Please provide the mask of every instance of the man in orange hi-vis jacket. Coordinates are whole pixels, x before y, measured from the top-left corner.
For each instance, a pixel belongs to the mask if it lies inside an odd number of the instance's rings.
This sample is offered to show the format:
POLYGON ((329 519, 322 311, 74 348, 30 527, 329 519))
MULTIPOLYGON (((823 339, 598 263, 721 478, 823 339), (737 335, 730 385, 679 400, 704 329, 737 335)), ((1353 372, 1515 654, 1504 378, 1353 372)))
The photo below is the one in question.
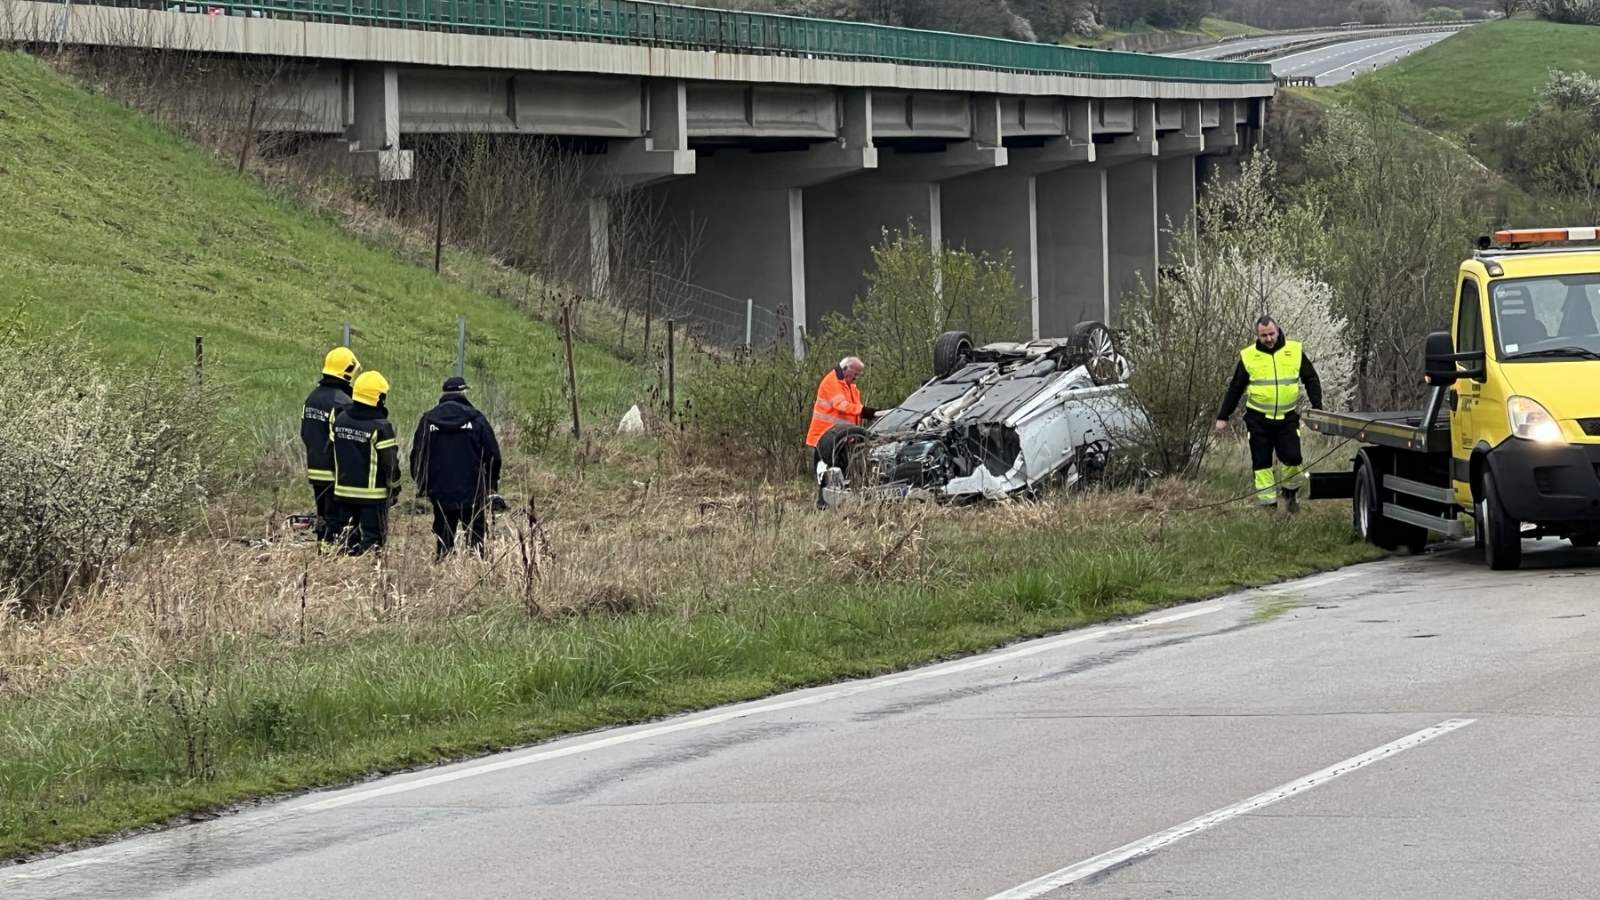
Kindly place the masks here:
POLYGON ((807 446, 813 448, 818 482, 818 508, 824 507, 822 496, 823 476, 826 470, 819 446, 822 436, 835 425, 861 425, 877 417, 879 410, 863 404, 856 382, 865 366, 858 357, 851 356, 841 360, 836 368, 829 371, 820 382, 806 441, 807 446))

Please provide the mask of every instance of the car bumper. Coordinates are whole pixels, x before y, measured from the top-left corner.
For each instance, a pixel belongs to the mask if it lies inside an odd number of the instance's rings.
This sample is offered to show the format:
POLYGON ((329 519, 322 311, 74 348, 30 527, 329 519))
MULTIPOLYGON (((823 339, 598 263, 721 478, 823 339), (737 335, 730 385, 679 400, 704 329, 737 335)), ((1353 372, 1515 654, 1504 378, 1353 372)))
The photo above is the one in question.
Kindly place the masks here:
POLYGON ((1583 521, 1600 522, 1600 444, 1570 444, 1552 445, 1511 438, 1487 454, 1487 463, 1494 480, 1501 503, 1511 517, 1525 522, 1546 523, 1583 521))

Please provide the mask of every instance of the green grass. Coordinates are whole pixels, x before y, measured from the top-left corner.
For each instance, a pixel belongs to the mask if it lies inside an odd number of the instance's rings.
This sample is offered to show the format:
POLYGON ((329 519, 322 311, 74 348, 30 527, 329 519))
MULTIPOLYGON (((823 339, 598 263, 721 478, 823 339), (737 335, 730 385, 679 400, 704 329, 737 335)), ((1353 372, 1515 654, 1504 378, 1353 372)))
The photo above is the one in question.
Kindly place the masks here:
MULTIPOLYGON (((1197 29, 1179 29, 1166 32, 1181 37, 1199 40, 1219 41, 1231 37, 1264 34, 1265 30, 1242 23, 1214 17, 1204 17, 1197 29)), ((1159 31, 1141 22, 1124 30, 1106 29, 1098 37, 1092 38, 1070 35, 1063 37, 1062 43, 1074 46, 1105 46, 1116 40, 1136 34, 1155 33, 1159 31)))
POLYGON ((1386 93, 1415 122, 1431 130, 1457 138, 1466 137, 1475 126, 1517 118, 1532 109, 1537 91, 1547 83, 1550 69, 1581 70, 1600 74, 1600 27, 1558 24, 1535 20, 1516 19, 1488 23, 1468 29, 1396 63, 1359 78, 1336 91, 1350 90, 1364 84, 1386 93))
MULTIPOLYGON (((562 378, 560 343, 552 331, 502 302, 458 286, 348 236, 334 224, 235 175, 233 167, 115 103, 77 88, 25 54, 2 52, 0 64, 0 315, 24 308, 30 327, 45 333, 76 326, 104 357, 121 365, 187 371, 192 364, 195 336, 204 336, 206 379, 225 388, 221 417, 230 425, 258 434, 266 422, 281 431, 293 427, 298 405, 316 378, 322 355, 340 339, 341 323, 349 321, 361 332, 352 342, 366 368, 383 370, 393 384, 392 407, 398 420, 408 421, 433 401, 455 358, 456 316, 466 316, 471 336, 468 372, 503 410, 558 395, 562 378)), ((581 346, 577 357, 583 394, 606 413, 641 398, 641 374, 596 347, 581 346)))
POLYGON ((287 647, 229 643, 158 673, 86 672, 37 697, 0 703, 0 858, 264 795, 544 739, 564 732, 648 718, 852 676, 866 676, 1003 643, 1017 636, 1051 632, 1375 557, 1372 548, 1352 543, 1343 507, 1330 505, 1290 520, 1249 509, 1180 514, 1158 524, 1108 520, 1104 528, 1070 531, 1048 527, 971 540, 938 580, 887 580, 774 589, 723 598, 713 610, 686 615, 682 609, 528 622, 511 605, 430 629, 325 646, 287 647), (198 772, 186 755, 195 747, 210 764, 198 772))

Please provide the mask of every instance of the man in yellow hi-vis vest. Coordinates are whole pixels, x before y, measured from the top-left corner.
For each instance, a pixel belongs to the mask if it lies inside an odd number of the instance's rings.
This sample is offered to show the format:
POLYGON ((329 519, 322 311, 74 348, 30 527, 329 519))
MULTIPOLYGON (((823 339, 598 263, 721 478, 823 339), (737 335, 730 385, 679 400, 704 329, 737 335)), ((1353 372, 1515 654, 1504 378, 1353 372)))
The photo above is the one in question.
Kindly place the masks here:
POLYGON ((1222 433, 1241 398, 1245 400, 1244 420, 1247 428, 1257 500, 1264 507, 1276 507, 1280 487, 1289 512, 1295 512, 1303 471, 1303 460, 1299 436, 1298 406, 1302 383, 1311 407, 1320 409, 1323 401, 1320 381, 1311 360, 1298 341, 1291 341, 1272 317, 1262 317, 1256 324, 1256 343, 1241 350, 1239 361, 1217 417, 1216 432, 1222 433), (1281 481, 1274 472, 1273 455, 1284 465, 1281 481))

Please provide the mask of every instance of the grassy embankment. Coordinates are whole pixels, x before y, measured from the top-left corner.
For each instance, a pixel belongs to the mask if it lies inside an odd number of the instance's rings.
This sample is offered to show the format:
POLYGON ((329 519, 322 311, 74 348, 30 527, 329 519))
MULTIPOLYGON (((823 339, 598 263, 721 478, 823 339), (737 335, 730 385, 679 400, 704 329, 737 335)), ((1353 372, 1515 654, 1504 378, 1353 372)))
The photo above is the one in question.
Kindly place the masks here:
POLYGON ((1516 118, 1532 109, 1537 91, 1547 83, 1551 69, 1600 73, 1600 28, 1527 19, 1514 19, 1477 25, 1400 61, 1352 81, 1349 87, 1332 90, 1335 97, 1364 83, 1393 98, 1399 109, 1418 125, 1455 140, 1467 139, 1475 127, 1516 118))
MULTIPOLYGON (((431 567, 425 517, 402 516, 386 561, 330 559, 276 531, 180 537, 143 549, 61 616, 28 620, 0 613, 0 858, 245 799, 850 676, 877 672, 1373 557, 1350 540, 1343 505, 1320 508, 1291 521, 1239 507, 1190 511, 1245 483, 1237 464, 1221 484, 1161 484, 1148 494, 1118 493, 968 509, 889 509, 847 517, 810 512, 802 486, 754 487, 720 470, 683 470, 650 446, 613 440, 582 454, 519 455, 516 464, 542 515, 537 527, 520 516, 499 524, 491 558, 431 567)), ((296 404, 339 320, 347 315, 376 339, 367 362, 393 371, 404 346, 448 347, 457 311, 512 350, 517 363, 496 370, 514 404, 554 381, 551 333, 498 301, 466 291, 350 239, 330 223, 271 196, 170 134, 69 85, 26 57, 0 53, 0 185, 9 203, 0 231, 0 292, 26 302, 38 328, 80 323, 95 348, 127 364, 185 366, 192 334, 207 335, 208 373, 231 386, 217 415, 252 428, 296 404)), ((630 388, 642 376, 591 348, 579 358, 584 382, 630 388)), ((402 405, 426 402, 448 354, 394 380, 402 405)))

